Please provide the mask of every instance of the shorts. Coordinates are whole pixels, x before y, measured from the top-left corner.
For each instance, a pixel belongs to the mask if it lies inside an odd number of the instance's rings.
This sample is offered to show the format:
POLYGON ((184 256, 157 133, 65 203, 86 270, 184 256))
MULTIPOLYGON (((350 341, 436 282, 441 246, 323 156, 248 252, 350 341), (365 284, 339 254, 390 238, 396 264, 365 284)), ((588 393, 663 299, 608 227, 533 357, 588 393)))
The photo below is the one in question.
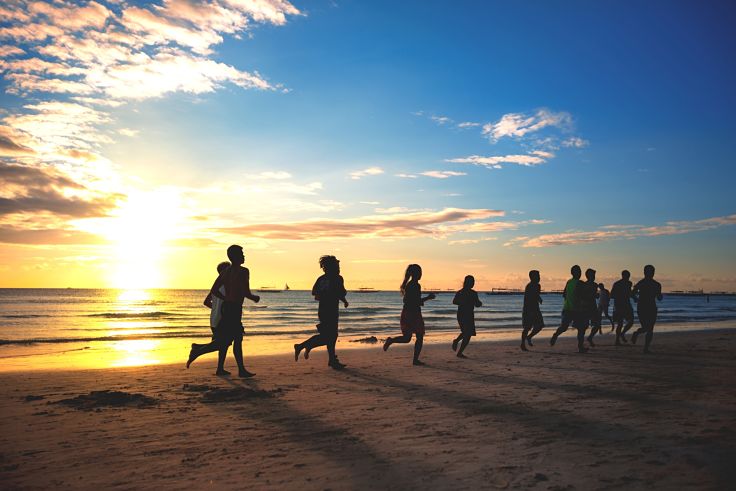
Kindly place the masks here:
POLYGON ((339 313, 330 311, 332 312, 319 312, 319 318, 320 322, 316 326, 318 331, 321 335, 333 337, 337 337, 338 329, 339 313))
POLYGON ((589 314, 580 313, 576 313, 572 322, 573 327, 577 329, 586 329, 590 326, 591 318, 589 314))
POLYGON ((658 311, 649 309, 647 310, 637 310, 639 321, 643 327, 647 327, 652 326, 656 323, 658 311))
POLYGON ((627 321, 628 322, 633 322, 634 317, 632 308, 630 304, 626 305, 620 306, 614 306, 612 318, 615 323, 627 321))
POLYGON ((534 329, 539 329, 544 328, 544 322, 543 317, 540 310, 524 312, 522 314, 522 327, 525 329, 533 328, 534 329))
POLYGON ((402 334, 407 335, 415 334, 424 336, 425 332, 425 324, 420 310, 412 310, 402 309, 400 320, 400 325, 402 334))
POLYGON ((242 321, 242 305, 232 302, 223 302, 222 307, 222 316, 218 325, 214 332, 214 336, 215 341, 223 346, 228 346, 235 341, 242 341, 244 332, 242 321))
POLYGON ((475 325, 474 318, 458 318, 458 322, 461 332, 465 336, 476 336, 476 330, 475 325))

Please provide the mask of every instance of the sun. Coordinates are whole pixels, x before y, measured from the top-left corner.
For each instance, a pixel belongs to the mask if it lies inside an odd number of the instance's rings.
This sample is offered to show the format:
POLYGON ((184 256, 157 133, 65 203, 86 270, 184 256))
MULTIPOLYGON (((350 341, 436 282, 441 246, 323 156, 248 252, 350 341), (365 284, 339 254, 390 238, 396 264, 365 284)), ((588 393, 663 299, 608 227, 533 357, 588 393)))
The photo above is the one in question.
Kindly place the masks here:
POLYGON ((127 199, 115 211, 112 216, 97 224, 95 232, 101 235, 112 244, 111 253, 112 266, 108 278, 108 286, 128 290, 136 290, 166 286, 166 280, 162 263, 168 250, 176 239, 181 236, 186 215, 180 193, 172 189, 158 189, 153 191, 132 191, 127 193, 127 199))

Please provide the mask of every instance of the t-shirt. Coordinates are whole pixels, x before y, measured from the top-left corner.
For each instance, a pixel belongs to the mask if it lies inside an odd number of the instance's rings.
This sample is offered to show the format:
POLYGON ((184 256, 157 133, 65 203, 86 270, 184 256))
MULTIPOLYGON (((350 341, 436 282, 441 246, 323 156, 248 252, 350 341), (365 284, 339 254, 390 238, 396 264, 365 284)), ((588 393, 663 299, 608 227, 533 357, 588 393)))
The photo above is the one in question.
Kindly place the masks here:
POLYGON ((458 319, 472 319, 474 315, 474 307, 480 307, 481 305, 477 292, 472 289, 462 289, 455 293, 455 296, 453 300, 453 304, 458 305, 458 310, 457 315, 458 319))
POLYGON ((412 310, 420 310, 422 305, 421 296, 421 287, 419 283, 412 280, 405 287, 403 299, 404 308, 412 310))
POLYGON ((638 293, 638 310, 656 310, 657 308, 656 301, 658 296, 661 295, 661 284, 655 280, 650 278, 645 278, 638 282, 634 287, 634 294, 638 293))
MULTIPOLYGON (((211 298, 212 302, 212 306, 210 316, 210 324, 213 331, 218 325, 222 316, 222 308, 223 300, 213 295, 211 298)), ((221 286, 218 291, 224 296, 225 294, 225 290, 224 286, 221 286)))
POLYGON ((572 278, 566 284, 564 292, 565 299, 563 305, 563 310, 568 311, 576 311, 578 306, 576 297, 577 293, 577 286, 580 281, 578 279, 572 278))
POLYGON ((632 284, 629 280, 620 279, 613 284, 611 291, 610 296, 614 301, 614 307, 620 308, 625 307, 630 307, 629 301, 631 294, 631 288, 632 284))
POLYGON ((529 282, 525 289, 523 304, 523 312, 534 312, 539 311, 539 299, 541 291, 541 284, 529 282))
POLYGON ((316 280, 312 290, 312 295, 319 299, 319 312, 338 311, 340 300, 344 299, 347 292, 344 286, 344 281, 341 275, 332 275, 324 274, 316 280))
POLYGON ((579 282, 577 290, 577 302, 578 300, 579 311, 587 313, 595 312, 597 307, 596 303, 597 283, 589 281, 584 282, 579 282))

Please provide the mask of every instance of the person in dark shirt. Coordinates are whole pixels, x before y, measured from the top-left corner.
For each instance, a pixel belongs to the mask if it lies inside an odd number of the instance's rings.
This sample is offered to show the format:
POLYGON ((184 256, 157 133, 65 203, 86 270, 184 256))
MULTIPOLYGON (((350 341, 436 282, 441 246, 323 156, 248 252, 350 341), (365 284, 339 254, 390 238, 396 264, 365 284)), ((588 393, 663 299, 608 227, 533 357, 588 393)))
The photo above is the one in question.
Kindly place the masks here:
MULTIPOLYGON (((594 327, 599 324, 597 317, 597 304, 596 299, 598 296, 598 285, 595 280, 596 271, 590 268, 585 271, 586 281, 579 283, 580 295, 580 315, 575 326, 578 330, 578 337, 582 330, 583 336, 589 326, 593 325, 594 327)), ((591 347, 595 347, 590 336, 588 340, 591 347)))
POLYGON ((474 276, 468 275, 464 279, 463 288, 456 293, 453 300, 453 304, 458 306, 457 314, 457 318, 461 332, 459 336, 452 341, 452 349, 457 351, 457 357, 462 358, 467 358, 463 353, 468 345, 471 337, 476 335, 474 315, 474 308, 482 306, 477 293, 473 288, 475 281, 474 276), (457 349, 459 341, 462 341, 459 350, 457 349))
POLYGON ((392 337, 388 337, 383 346, 383 350, 387 351, 390 346, 395 343, 410 343, 412 335, 416 335, 416 339, 414 348, 413 365, 425 365, 419 359, 423 344, 423 339, 425 332, 425 327, 423 318, 421 312, 421 308, 426 301, 436 298, 434 294, 427 295, 426 297, 421 297, 421 285, 419 284, 422 274, 422 270, 419 264, 410 264, 407 268, 405 274, 400 290, 403 297, 403 308, 401 314, 400 323, 402 336, 392 337))
POLYGON ((339 260, 333 255, 325 255, 320 258, 319 263, 324 273, 316 280, 311 293, 319 303, 318 312, 319 322, 317 326, 318 334, 313 336, 304 342, 294 345, 295 355, 295 361, 298 361, 299 355, 304 349, 304 358, 308 360, 310 351, 314 348, 320 346, 326 346, 328 353, 328 366, 334 369, 342 369, 346 366, 339 361, 335 351, 338 336, 339 306, 341 301, 346 309, 349 305, 346 299, 346 291, 343 278, 340 274, 339 260))
POLYGON ((602 333, 602 323, 604 316, 611 321, 613 331, 613 322, 608 313, 610 293, 602 282, 597 285, 598 293, 596 296, 599 299, 594 317, 591 321, 592 326, 588 337, 588 341, 591 346, 595 346, 593 342, 594 336, 598 333, 602 333))
POLYGON ((654 328, 657 318, 658 309, 657 302, 662 300, 661 284, 654 279, 655 269, 651 264, 644 267, 644 279, 640 280, 634 287, 632 292, 632 296, 637 304, 637 312, 641 327, 633 333, 631 340, 635 345, 639 334, 646 334, 645 340, 644 353, 650 353, 650 346, 652 341, 654 328))
POLYGON ((621 274, 621 279, 614 283, 611 290, 611 298, 614 302, 613 321, 616 326, 616 338, 615 345, 620 346, 627 343, 625 335, 628 330, 633 326, 634 321, 633 310, 630 301, 632 285, 630 279, 630 272, 624 269, 621 274))
POLYGON ((580 307, 580 285, 581 269, 579 265, 574 265, 571 269, 572 278, 567 282, 563 293, 564 300, 560 326, 557 329, 550 340, 550 345, 554 346, 558 337, 568 329, 571 323, 578 329, 578 346, 579 352, 583 353, 587 351, 584 345, 584 336, 585 330, 578 327, 583 324, 582 317, 583 314, 580 307))
POLYGON ((544 322, 539 305, 543 302, 541 295, 540 274, 538 270, 531 270, 529 273, 530 282, 526 285, 523 302, 522 323, 521 350, 528 351, 526 345, 533 346, 532 341, 532 337, 540 332, 544 327, 544 322))

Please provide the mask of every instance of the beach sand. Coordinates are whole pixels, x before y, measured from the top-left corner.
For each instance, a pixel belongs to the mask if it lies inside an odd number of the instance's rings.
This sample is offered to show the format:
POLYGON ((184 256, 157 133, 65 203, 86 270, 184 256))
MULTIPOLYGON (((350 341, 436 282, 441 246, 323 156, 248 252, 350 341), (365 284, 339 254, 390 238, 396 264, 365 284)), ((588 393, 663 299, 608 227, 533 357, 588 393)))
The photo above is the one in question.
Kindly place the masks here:
POLYGON ((577 355, 572 331, 553 348, 541 336, 530 353, 521 353, 515 343, 474 342, 465 350, 470 359, 458 360, 447 344, 425 346, 425 367, 411 367, 411 345, 394 346, 385 354, 378 345, 344 352, 341 358, 350 368, 340 373, 327 368, 325 351, 314 351, 309 361, 294 362, 292 354, 252 357, 245 363, 258 377, 248 380, 214 377, 215 356, 203 357, 188 371, 181 365, 95 370, 0 373, 0 477, 3 489, 93 488, 144 489, 509 489, 732 489, 736 458, 736 338, 732 330, 657 334, 651 356, 643 355, 641 346, 614 349, 611 336, 601 337, 599 346, 586 355, 577 355))

